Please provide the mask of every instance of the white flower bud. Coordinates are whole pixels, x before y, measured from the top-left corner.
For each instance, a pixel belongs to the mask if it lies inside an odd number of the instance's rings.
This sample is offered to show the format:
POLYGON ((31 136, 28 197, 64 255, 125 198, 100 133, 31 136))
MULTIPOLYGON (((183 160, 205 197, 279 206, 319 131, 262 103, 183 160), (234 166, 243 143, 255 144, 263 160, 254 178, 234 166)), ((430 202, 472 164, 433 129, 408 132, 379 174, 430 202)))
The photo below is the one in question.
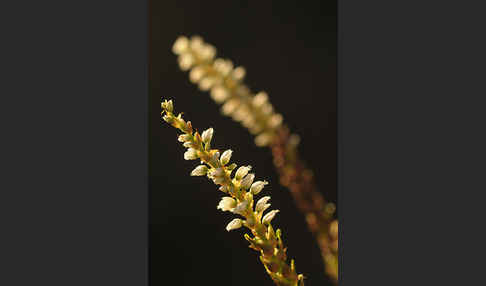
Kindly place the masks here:
POLYGON ((269 224, 271 221, 279 211, 280 210, 273 210, 269 212, 262 218, 262 223, 265 224, 269 224))
POLYGON ((233 151, 231 150, 227 150, 221 155, 220 160, 221 164, 226 165, 230 161, 232 154, 233 151))
POLYGON ((256 176, 252 173, 251 173, 244 177, 240 184, 241 188, 245 189, 249 189, 255 177, 256 176))
POLYGON ((183 135, 179 135, 178 140, 180 142, 185 142, 190 140, 191 139, 191 135, 187 134, 181 134, 183 135))
POLYGON ((200 165, 194 169, 191 173, 190 175, 193 176, 202 176, 206 175, 208 170, 207 166, 203 165, 200 165))
POLYGON ((204 76, 205 72, 204 68, 199 66, 196 66, 190 71, 189 76, 190 81, 193 83, 199 82, 203 76, 204 76))
POLYGON ((268 121, 268 125, 272 128, 276 128, 277 127, 282 123, 283 119, 282 115, 278 114, 273 114, 268 121))
POLYGON ((170 111, 168 112, 173 112, 173 104, 172 100, 167 101, 166 99, 165 101, 161 103, 161 107, 165 110, 170 111))
POLYGON ((198 158, 197 155, 197 151, 195 149, 191 148, 189 148, 184 154, 184 159, 187 160, 193 160, 198 158))
POLYGON ((248 201, 242 201, 231 211, 236 214, 244 215, 248 207, 248 201))
POLYGON ((187 141, 189 142, 186 142, 182 145, 187 148, 193 147, 193 142, 187 141))
POLYGON ((210 128, 206 130, 201 134, 202 141, 206 144, 210 142, 212 138, 214 130, 212 129, 214 128, 210 128))
POLYGON ((217 207, 217 209, 221 209, 223 211, 229 211, 233 210, 236 206, 236 200, 230 197, 223 197, 219 203, 217 207))
POLYGON ((220 103, 224 101, 229 97, 229 93, 227 89, 224 87, 220 85, 219 85, 212 87, 211 91, 210 96, 211 94, 212 99, 218 103, 220 103))
POLYGON ((243 80, 244 76, 245 76, 246 72, 244 68, 240 66, 240 67, 235 68, 232 73, 233 77, 235 80, 239 81, 243 80))
POLYGON ((266 103, 268 99, 268 95, 264 92, 259 92, 258 95, 257 93, 253 99, 253 105, 258 108, 262 106, 265 102, 266 103))
POLYGON ((242 220, 237 218, 238 219, 233 219, 226 227, 226 229, 228 232, 232 230, 237 229, 243 226, 243 222, 242 220))
POLYGON ((259 199, 256 204, 255 209, 258 212, 263 212, 267 207, 268 209, 267 205, 269 206, 271 205, 266 203, 272 198, 270 196, 266 196, 259 199))
POLYGON ((216 49, 212 46, 208 44, 206 44, 199 49, 199 55, 202 59, 206 60, 210 60, 213 59, 216 54, 216 49))
POLYGON ((272 140, 272 136, 270 133, 266 133, 266 132, 259 135, 255 138, 255 144, 260 147, 268 145, 271 141, 272 140))
POLYGON ((178 58, 180 68, 185 71, 186 70, 190 69, 191 67, 194 63, 194 58, 191 54, 187 53, 186 53, 179 55, 179 60, 178 58))
POLYGON ((261 192, 261 191, 264 187, 264 186, 268 184, 268 182, 266 181, 257 181, 251 185, 250 192, 251 192, 255 195, 256 195, 261 192))
POLYGON ((204 42, 201 36, 196 35, 191 37, 191 40, 189 44, 190 44, 190 48, 195 51, 198 51, 203 47, 204 43, 204 42))
POLYGON ((210 89, 216 82, 215 78, 211 77, 205 77, 201 79, 199 83, 199 87, 202 91, 206 91, 210 89))
POLYGON ((229 115, 234 112, 235 109, 240 105, 240 101, 237 99, 232 99, 228 101, 222 106, 221 111, 224 115, 229 115))
POLYGON ((176 54, 180 54, 186 51, 189 46, 189 41, 186 37, 182 36, 178 37, 174 44, 172 48, 172 51, 176 54))
POLYGON ((239 167, 235 174, 235 178, 236 180, 240 180, 245 176, 246 176, 249 171, 251 170, 251 166, 249 165, 247 166, 243 166, 239 167))

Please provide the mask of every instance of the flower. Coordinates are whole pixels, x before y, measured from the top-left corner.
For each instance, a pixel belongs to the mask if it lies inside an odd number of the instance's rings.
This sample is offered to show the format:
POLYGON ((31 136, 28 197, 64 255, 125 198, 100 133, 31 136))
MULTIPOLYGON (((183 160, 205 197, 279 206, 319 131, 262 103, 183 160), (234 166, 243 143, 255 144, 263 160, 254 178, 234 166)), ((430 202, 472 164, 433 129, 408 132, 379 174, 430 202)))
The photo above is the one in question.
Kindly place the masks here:
POLYGON ((191 173, 190 175, 193 176, 202 176, 206 175, 208 170, 207 166, 203 165, 200 165, 194 169, 191 173))
POLYGON ((182 134, 178 137, 178 141, 181 142, 185 142, 190 140, 191 139, 191 135, 187 134, 182 134))
POLYGON ((233 151, 231 150, 227 150, 221 155, 220 160, 221 164, 226 165, 228 163, 229 163, 233 151))
POLYGON ((254 182, 251 186, 250 191, 251 192, 255 195, 256 195, 261 192, 261 191, 264 187, 264 186, 268 184, 268 182, 266 181, 256 181, 258 182, 254 182))
POLYGON ((165 101, 161 103, 161 106, 163 109, 168 111, 171 112, 173 111, 173 104, 172 100, 167 101, 166 99, 165 101))
POLYGON ((235 179, 237 180, 241 180, 244 176, 246 176, 249 171, 251 170, 251 166, 247 165, 249 166, 243 166, 239 168, 238 169, 235 175, 235 179))
POLYGON ((172 48, 172 51, 177 54, 180 54, 187 50, 187 49, 189 46, 189 41, 186 37, 182 36, 180 36, 175 42, 172 48))
POLYGON ((236 206, 236 200, 230 197, 223 197, 219 203, 217 207, 217 209, 221 209, 223 211, 232 211, 236 206))
POLYGON ((252 173, 251 173, 247 175, 246 175, 241 182, 241 188, 246 189, 250 188, 251 184, 252 184, 255 177, 256 176, 252 173))
POLYGON ((256 212, 261 213, 264 211, 269 207, 270 207, 270 204, 267 204, 268 200, 272 199, 271 198, 270 196, 266 196, 261 198, 260 198, 256 204, 255 209, 256 212))
POLYGON ((195 149, 191 148, 189 148, 184 154, 184 159, 187 160, 193 160, 198 158, 197 155, 197 151, 195 149))
POLYGON ((206 130, 201 134, 202 141, 206 144, 207 144, 211 141, 213 134, 214 131, 213 128, 210 128, 206 130))
POLYGON ((228 232, 232 230, 237 229, 241 227, 242 227, 243 223, 244 222, 240 219, 236 218, 237 219, 233 219, 226 227, 226 229, 228 232))
POLYGON ((262 223, 265 224, 269 224, 271 221, 279 211, 280 210, 273 210, 269 212, 262 218, 262 223))

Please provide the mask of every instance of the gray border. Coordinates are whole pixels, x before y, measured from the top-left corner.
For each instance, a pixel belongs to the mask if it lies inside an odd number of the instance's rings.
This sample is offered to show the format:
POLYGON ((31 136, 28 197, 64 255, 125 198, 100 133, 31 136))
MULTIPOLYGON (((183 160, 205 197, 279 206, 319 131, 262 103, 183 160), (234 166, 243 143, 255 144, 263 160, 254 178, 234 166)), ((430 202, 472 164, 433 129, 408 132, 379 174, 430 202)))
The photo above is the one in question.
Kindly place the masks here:
POLYGON ((8 76, 2 80, 2 112, 4 116, 2 132, 2 176, 0 189, 2 193, 2 267, 0 285, 147 285, 147 125, 147 6, 146 1, 124 1, 76 1, 54 3, 33 1, 7 4, 3 11, 11 17, 2 41, 4 59, 2 63, 3 74, 8 76))

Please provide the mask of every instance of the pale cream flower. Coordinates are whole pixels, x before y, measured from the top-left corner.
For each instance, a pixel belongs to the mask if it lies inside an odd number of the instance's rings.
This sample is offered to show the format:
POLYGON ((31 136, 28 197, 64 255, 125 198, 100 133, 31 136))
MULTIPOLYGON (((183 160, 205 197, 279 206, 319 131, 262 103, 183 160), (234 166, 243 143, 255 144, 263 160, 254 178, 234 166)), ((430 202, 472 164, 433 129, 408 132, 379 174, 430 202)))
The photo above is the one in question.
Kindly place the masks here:
POLYGON ((246 176, 251 169, 251 166, 249 165, 247 166, 243 166, 239 167, 235 174, 235 178, 236 180, 240 180, 245 176, 246 176))
POLYGON ((253 173, 249 173, 251 174, 246 175, 241 182, 240 186, 244 189, 249 189, 254 180, 255 176, 253 173))
POLYGON ((189 148, 184 154, 184 159, 187 160, 193 160, 198 158, 197 155, 197 151, 195 149, 191 148, 189 148))
POLYGON ((263 215, 262 222, 264 224, 269 224, 271 221, 279 211, 280 210, 273 210, 269 212, 264 216, 263 215))
POLYGON ((233 151, 229 149, 224 152, 223 153, 220 158, 220 160, 221 164, 226 165, 230 161, 232 154, 233 151))
POLYGON ((206 144, 210 142, 212 138, 214 130, 212 129, 214 128, 209 128, 202 132, 201 137, 203 142, 206 144))
POLYGON ((194 169, 191 173, 190 175, 193 176, 202 176, 206 175, 208 170, 207 166, 203 165, 200 165, 194 169))
POLYGON ((272 198, 270 196, 266 196, 259 199, 256 204, 255 209, 258 212, 262 212, 268 208, 271 205, 266 203, 272 198))
POLYGON ((233 219, 226 227, 226 229, 228 232, 235 229, 241 228, 243 224, 243 221, 241 219, 235 218, 237 219, 233 219))
POLYGON ((219 203, 217 207, 217 209, 221 209, 223 211, 232 211, 236 206, 236 200, 230 197, 223 197, 219 203))
POLYGON ((264 186, 268 184, 268 182, 266 181, 256 181, 258 182, 254 182, 251 186, 250 191, 251 192, 255 195, 256 195, 261 192, 261 191, 264 187, 264 186))

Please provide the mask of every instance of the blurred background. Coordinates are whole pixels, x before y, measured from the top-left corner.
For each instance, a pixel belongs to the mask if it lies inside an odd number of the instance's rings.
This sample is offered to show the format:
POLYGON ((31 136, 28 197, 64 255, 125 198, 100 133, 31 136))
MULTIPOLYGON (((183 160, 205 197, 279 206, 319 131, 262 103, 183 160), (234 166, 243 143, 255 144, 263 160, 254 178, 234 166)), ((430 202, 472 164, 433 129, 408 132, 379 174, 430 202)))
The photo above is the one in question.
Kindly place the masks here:
POLYGON ((217 47, 217 57, 231 59, 236 66, 242 65, 247 71, 245 83, 253 92, 266 91, 275 109, 284 116, 284 123, 301 138, 299 150, 303 159, 314 172, 319 189, 329 201, 336 202, 336 41, 336 1, 150 1, 149 20, 149 189, 150 203, 149 252, 151 285, 274 285, 258 258, 258 252, 248 248, 248 242, 243 238, 244 228, 227 233, 225 226, 235 216, 215 209, 223 194, 206 177, 190 177, 189 173, 199 162, 183 160, 184 147, 177 141, 178 131, 160 120, 160 98, 174 99, 176 112, 184 112, 185 116, 200 132, 209 127, 215 128, 212 147, 234 150, 232 161, 240 165, 252 165, 257 179, 264 179, 270 182, 259 197, 270 194, 272 207, 282 210, 273 221, 274 226, 282 229, 284 242, 288 247, 288 256, 296 260, 297 271, 307 276, 306 285, 332 285, 325 275, 318 247, 306 226, 304 218, 298 211, 288 190, 280 185, 272 161, 271 149, 255 147, 251 134, 238 123, 220 114, 219 107, 206 92, 199 91, 197 86, 189 82, 188 73, 179 69, 176 56, 171 51, 172 45, 178 36, 200 35, 208 43, 217 47))

